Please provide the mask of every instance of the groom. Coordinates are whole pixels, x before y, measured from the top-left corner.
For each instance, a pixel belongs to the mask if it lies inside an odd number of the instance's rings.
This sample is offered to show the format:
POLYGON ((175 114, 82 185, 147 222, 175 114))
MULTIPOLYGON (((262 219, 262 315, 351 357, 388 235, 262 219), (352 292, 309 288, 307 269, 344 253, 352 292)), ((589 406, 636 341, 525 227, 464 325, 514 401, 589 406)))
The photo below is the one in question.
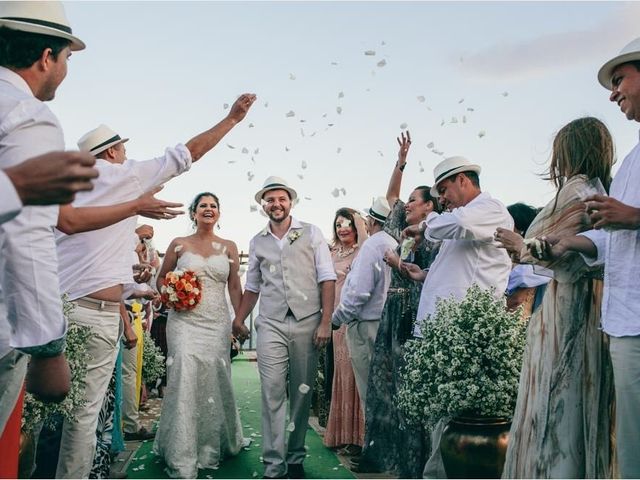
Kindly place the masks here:
POLYGON ((269 224, 251 240, 246 284, 242 302, 233 324, 233 333, 243 342, 250 333, 243 323, 260 297, 259 313, 256 321, 258 366, 261 380, 264 478, 304 478, 305 438, 312 394, 310 390, 315 381, 318 350, 329 342, 331 335, 330 325, 334 302, 334 290, 336 277, 327 243, 318 227, 290 217, 290 211, 297 198, 297 192, 279 177, 269 177, 255 197, 269 218, 269 224), (286 424, 286 406, 287 390, 289 394, 289 425, 286 424), (286 431, 290 432, 287 446, 286 431))

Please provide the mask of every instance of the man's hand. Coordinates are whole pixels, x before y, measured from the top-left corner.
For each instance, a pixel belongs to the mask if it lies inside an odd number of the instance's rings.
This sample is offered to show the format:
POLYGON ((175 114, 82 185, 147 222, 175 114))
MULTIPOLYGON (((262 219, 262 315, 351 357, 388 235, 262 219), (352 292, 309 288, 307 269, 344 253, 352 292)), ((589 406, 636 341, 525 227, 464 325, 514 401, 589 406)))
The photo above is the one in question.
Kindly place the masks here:
POLYGON ((402 238, 408 238, 412 237, 415 238, 422 238, 424 232, 423 223, 421 222, 415 225, 411 225, 405 228, 402 232, 402 238))
POLYGON ((634 230, 640 228, 640 208, 635 208, 625 204, 611 197, 600 195, 594 195, 586 199, 586 208, 595 229, 599 229, 607 227, 614 229, 625 229, 634 230))
POLYGON ((321 322, 315 331, 313 337, 313 341, 314 345, 318 350, 324 347, 331 341, 331 325, 330 321, 321 321, 321 322))
POLYGON ((383 260, 386 264, 395 269, 399 269, 401 264, 401 260, 399 256, 394 250, 390 249, 389 249, 384 253, 383 258, 383 260))
POLYGON ((184 214, 184 211, 174 209, 184 206, 180 203, 169 202, 161 200, 155 198, 154 195, 163 189, 163 186, 158 186, 138 197, 136 210, 138 215, 157 220, 168 219, 172 219, 179 215, 184 214))
POLYGON ((424 282, 427 276, 427 272, 421 269, 418 265, 410 263, 402 263, 401 269, 401 273, 415 281, 424 282))
POLYGON ((241 122, 245 117, 250 108, 257 98, 255 94, 250 94, 246 93, 241 95, 234 103, 231 107, 230 111, 227 117, 235 123, 241 122))
POLYGON ((67 395, 70 389, 71 373, 65 357, 63 353, 53 357, 31 357, 28 367, 26 378, 26 390, 40 400, 44 402, 61 402, 67 395))
POLYGON ((237 338, 240 343, 242 343, 248 339, 250 335, 249 329, 243 324, 245 323, 238 320, 239 319, 234 319, 232 326, 232 331, 233 335, 237 338))
POLYGON ((3 169, 13 184, 24 205, 39 205, 66 204, 72 202, 77 192, 93 190, 92 179, 98 178, 98 170, 94 168, 96 160, 90 153, 72 151, 68 152, 52 152, 32 158, 14 166, 3 169))
POLYGON ((495 241, 499 243, 499 248, 503 248, 506 249, 513 262, 519 262, 521 253, 524 243, 522 236, 510 230, 502 228, 497 228, 494 237, 495 241))
POLYGON ((155 269, 151 265, 147 264, 132 264, 133 274, 133 278, 136 283, 146 283, 150 281, 155 273, 155 269))
POLYGON ((130 350, 131 349, 136 347, 138 340, 137 336, 134 330, 131 326, 125 326, 123 334, 123 338, 122 341, 126 349, 130 350))

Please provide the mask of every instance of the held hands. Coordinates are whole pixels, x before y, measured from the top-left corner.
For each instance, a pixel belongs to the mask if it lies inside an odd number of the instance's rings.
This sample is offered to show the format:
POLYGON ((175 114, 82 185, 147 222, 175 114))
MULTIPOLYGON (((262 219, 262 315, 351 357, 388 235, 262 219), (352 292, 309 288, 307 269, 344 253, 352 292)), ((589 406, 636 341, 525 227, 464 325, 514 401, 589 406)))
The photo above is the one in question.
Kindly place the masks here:
POLYGON ((611 197, 600 195, 594 195, 586 199, 586 208, 595 229, 599 229, 607 227, 615 229, 636 229, 640 228, 640 209, 625 204, 611 197))
POLYGON ((558 259, 567 252, 567 245, 557 237, 553 236, 548 236, 532 239, 524 240, 524 244, 530 252, 533 257, 539 260, 546 261, 550 261, 558 259))
POLYGON ((522 236, 510 230, 502 228, 498 228, 495 233, 494 236, 495 241, 499 243, 498 247, 506 249, 513 262, 519 262, 520 258, 520 254, 524 245, 524 240, 522 236))
POLYGON ((408 153, 411 143, 410 133, 407 129, 406 135, 402 132, 400 137, 397 137, 397 141, 400 147, 399 149, 398 156, 397 167, 402 171, 407 161, 407 157, 408 153))
POLYGON ((151 265, 147 264, 136 264, 132 266, 133 272, 133 278, 136 283, 145 283, 149 282, 155 273, 155 269, 151 265))
POLYGON ((155 198, 154 195, 163 189, 163 186, 158 186, 138 197, 137 202, 137 214, 149 218, 158 220, 167 219, 172 219, 179 215, 184 214, 184 211, 174 209, 184 206, 180 203, 169 202, 161 200, 155 198))
POLYGON ((238 319, 234 319, 232 326, 232 332, 234 337, 236 337, 241 344, 249 338, 250 334, 249 329, 245 326, 243 322, 239 321, 238 319))
POLYGON ((22 201, 26 205, 39 205, 66 204, 73 201, 77 192, 93 190, 92 179, 98 178, 98 171, 94 167, 96 160, 90 153, 70 151, 72 152, 52 152, 32 158, 14 166, 4 169, 5 174, 9 177, 22 201))
POLYGON ((244 93, 235 101, 231 108, 227 117, 235 123, 238 123, 242 121, 257 98, 255 94, 244 93))

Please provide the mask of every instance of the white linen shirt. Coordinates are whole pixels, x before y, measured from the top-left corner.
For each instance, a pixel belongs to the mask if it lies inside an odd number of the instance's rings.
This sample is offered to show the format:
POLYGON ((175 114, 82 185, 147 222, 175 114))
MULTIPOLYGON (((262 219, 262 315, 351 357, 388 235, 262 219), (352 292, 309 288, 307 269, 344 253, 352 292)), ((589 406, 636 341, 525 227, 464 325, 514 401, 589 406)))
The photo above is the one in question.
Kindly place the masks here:
MULTIPOLYGON (((130 239, 137 226, 137 216, 132 216, 110 226, 97 230, 69 235, 56 231, 56 238, 59 261, 59 271, 61 291, 68 294, 71 301, 102 289, 131 282, 133 274, 132 267, 132 246, 130 239)), ((140 195, 182 173, 190 169, 192 159, 189 150, 183 145, 179 144, 174 148, 167 148, 163 156, 144 161, 127 160, 122 164, 115 164, 99 158, 95 163, 100 176, 94 181, 94 190, 78 193, 73 203, 74 207, 114 205, 136 199, 140 195)))
POLYGON ((453 296, 458 299, 462 299, 471 285, 475 283, 482 289, 495 288, 496 298, 504 295, 512 265, 511 261, 505 249, 499 248, 494 239, 494 234, 497 228, 513 229, 513 220, 504 205, 484 191, 466 205, 440 215, 433 211, 427 216, 426 223, 425 238, 431 241, 442 241, 439 253, 430 268, 421 292, 414 335, 420 336, 421 325, 427 316, 435 313, 437 300, 453 296))
MULTIPOLYGON (((317 279, 318 283, 329 281, 336 280, 336 276, 327 242, 319 228, 312 224, 308 224, 310 229, 312 247, 313 245, 317 279)), ((249 247, 249 253, 246 277, 245 289, 254 293, 260 293, 261 275, 259 261, 255 253, 254 239, 251 239, 249 247)), ((291 224, 288 231, 281 239, 272 233, 269 222, 265 229, 276 241, 281 251, 286 243, 289 232, 292 228, 303 228, 302 223, 295 218, 291 216, 291 224)))
POLYGON ((348 324, 354 321, 371 321, 380 320, 390 284, 390 268, 383 260, 386 250, 394 250, 398 244, 396 240, 385 231, 379 231, 365 241, 352 264, 341 292, 340 304, 335 310, 332 317, 333 325, 348 324))
MULTIPOLYGON (((593 230, 580 234, 592 240, 597 249, 597 258, 582 256, 589 266, 604 265, 604 287, 601 311, 601 326, 604 332, 613 337, 636 336, 640 335, 640 292, 638 287, 640 276, 640 230, 593 230)), ((610 196, 630 206, 640 209, 640 142, 626 157, 611 184, 610 196)))
MULTIPOLYGON (((0 358, 12 349, 45 345, 62 338, 66 331, 66 325, 62 312, 62 306, 57 272, 58 268, 53 228, 57 223, 59 206, 26 206, 15 218, 0 225, 0 301, 5 304, 0 312, 0 358)), ((44 103, 36 98, 23 78, 7 68, 0 67, 0 170, 15 165, 35 156, 58 150, 64 150, 64 139, 61 127, 56 117, 44 103)))
POLYGON ((0 169, 0 224, 12 219, 19 213, 22 207, 22 203, 13 184, 7 175, 0 169))

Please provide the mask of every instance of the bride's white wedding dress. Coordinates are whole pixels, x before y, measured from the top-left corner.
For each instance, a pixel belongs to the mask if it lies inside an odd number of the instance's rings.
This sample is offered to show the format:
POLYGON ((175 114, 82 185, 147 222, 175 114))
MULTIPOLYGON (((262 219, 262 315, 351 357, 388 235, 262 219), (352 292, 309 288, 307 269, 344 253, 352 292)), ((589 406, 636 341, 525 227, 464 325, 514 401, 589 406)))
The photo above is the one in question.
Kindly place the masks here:
POLYGON ((201 302, 193 310, 181 312, 169 311, 166 333, 168 349, 167 364, 168 381, 153 452, 163 457, 167 465, 167 473, 173 478, 197 478, 198 468, 215 468, 224 457, 237 454, 242 446, 242 429, 231 383, 230 354, 231 324, 225 293, 229 268, 228 257, 224 255, 202 256, 185 250, 178 260, 176 268, 195 271, 201 283, 202 291, 201 302))

